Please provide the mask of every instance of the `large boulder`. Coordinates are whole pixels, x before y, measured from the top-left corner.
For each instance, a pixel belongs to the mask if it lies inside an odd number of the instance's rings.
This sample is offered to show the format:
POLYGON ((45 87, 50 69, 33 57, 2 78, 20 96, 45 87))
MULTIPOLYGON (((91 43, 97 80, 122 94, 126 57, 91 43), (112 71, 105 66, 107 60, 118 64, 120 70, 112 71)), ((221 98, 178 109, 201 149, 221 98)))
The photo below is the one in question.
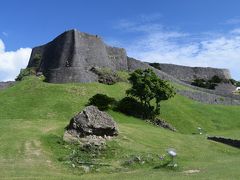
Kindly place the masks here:
POLYGON ((69 124, 66 128, 66 129, 68 133, 81 138, 88 136, 102 136, 100 137, 114 136, 118 135, 118 130, 116 122, 107 113, 100 111, 97 107, 93 106, 87 106, 83 111, 79 113, 71 119, 69 124))

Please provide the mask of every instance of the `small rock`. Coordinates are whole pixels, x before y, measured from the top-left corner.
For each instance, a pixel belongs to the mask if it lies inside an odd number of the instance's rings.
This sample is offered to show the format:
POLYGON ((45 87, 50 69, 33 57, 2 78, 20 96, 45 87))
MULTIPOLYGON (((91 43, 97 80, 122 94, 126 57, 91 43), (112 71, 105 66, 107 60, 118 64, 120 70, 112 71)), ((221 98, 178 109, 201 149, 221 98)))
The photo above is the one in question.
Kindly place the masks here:
POLYGON ((187 170, 183 172, 187 174, 199 173, 201 171, 197 169, 193 169, 191 170, 187 170))
POLYGON ((88 166, 81 166, 81 167, 85 173, 91 172, 90 171, 90 167, 88 166))
POLYGON ((172 125, 168 123, 164 120, 162 119, 157 118, 153 120, 147 120, 146 122, 153 124, 153 125, 167 129, 168 129, 175 132, 176 130, 176 128, 172 126, 172 125))
POLYGON ((78 140, 77 136, 74 135, 69 133, 68 131, 65 131, 63 136, 63 140, 66 142, 70 143, 74 143, 79 142, 79 138, 78 140))

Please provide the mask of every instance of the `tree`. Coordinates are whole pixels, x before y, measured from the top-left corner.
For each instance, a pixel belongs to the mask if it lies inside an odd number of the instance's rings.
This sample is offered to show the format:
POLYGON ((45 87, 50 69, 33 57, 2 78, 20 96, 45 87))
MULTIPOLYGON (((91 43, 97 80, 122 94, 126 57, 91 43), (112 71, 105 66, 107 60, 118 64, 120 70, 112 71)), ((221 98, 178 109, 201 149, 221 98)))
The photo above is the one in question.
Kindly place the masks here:
MULTIPOLYGON (((147 109, 153 111, 155 115, 161 114, 160 113, 160 103, 162 100, 166 100, 174 96, 175 94, 174 88, 166 81, 162 80, 154 73, 152 69, 147 69, 143 70, 139 69, 131 73, 129 79, 128 79, 132 86, 129 90, 126 91, 127 95, 129 95, 138 99, 143 106, 147 109), (156 106, 155 107, 151 105, 151 100, 155 99, 156 106)), ((146 117, 147 115, 150 112, 146 112, 146 117)))

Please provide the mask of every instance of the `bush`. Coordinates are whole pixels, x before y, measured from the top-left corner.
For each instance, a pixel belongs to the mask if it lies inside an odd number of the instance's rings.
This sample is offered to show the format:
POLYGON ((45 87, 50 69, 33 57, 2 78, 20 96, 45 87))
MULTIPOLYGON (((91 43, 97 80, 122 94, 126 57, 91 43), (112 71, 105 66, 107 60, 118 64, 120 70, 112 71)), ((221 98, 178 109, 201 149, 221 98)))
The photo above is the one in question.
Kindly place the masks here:
POLYGON ((216 76, 215 76, 210 80, 198 79, 198 78, 194 80, 191 84, 192 85, 208 89, 215 89, 215 87, 216 87, 218 83, 222 82, 222 80, 216 76))
POLYGON ((22 69, 21 68, 20 73, 16 78, 15 80, 18 81, 20 81, 24 79, 24 77, 32 75, 36 75, 36 68, 32 68, 34 67, 30 68, 22 69))
POLYGON ((41 55, 37 53, 37 55, 36 53, 33 59, 34 67, 39 68, 41 63, 41 55))
POLYGON ((206 81, 203 79, 198 79, 198 78, 194 80, 191 84, 192 85, 200 87, 206 88, 206 81))
POLYGON ((95 95, 89 99, 89 103, 87 104, 96 106, 100 109, 98 110, 106 110, 108 109, 116 103, 116 100, 113 98, 106 96, 108 95, 101 94, 97 94, 95 95))
POLYGON ((219 76, 215 75, 211 78, 212 79, 208 81, 211 83, 219 83, 223 82, 223 78, 222 80, 219 76))
POLYGON ((117 73, 114 71, 108 68, 102 68, 94 67, 90 69, 92 70, 91 71, 97 75, 98 75, 98 82, 101 83, 109 85, 112 85, 120 81, 121 81, 117 73))
POLYGON ((159 63, 149 63, 149 65, 159 70, 161 70, 161 68, 159 63))
POLYGON ((121 112, 127 115, 130 115, 135 117, 144 119, 148 118, 152 119, 154 115, 153 106, 151 109, 146 106, 143 105, 134 98, 132 97, 126 97, 124 98, 118 102, 116 109, 116 110, 121 112))
POLYGON ((237 81, 233 79, 229 79, 230 83, 235 86, 240 87, 240 81, 237 81))

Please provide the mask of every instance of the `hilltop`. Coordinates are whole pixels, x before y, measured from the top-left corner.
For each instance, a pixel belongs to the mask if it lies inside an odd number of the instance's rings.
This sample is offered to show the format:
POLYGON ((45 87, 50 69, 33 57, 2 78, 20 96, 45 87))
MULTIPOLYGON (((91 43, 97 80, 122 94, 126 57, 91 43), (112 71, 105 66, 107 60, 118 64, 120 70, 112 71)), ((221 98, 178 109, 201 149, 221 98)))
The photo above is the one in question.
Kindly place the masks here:
POLYGON ((161 78, 175 83, 185 87, 184 91, 179 89, 179 93, 185 96, 201 102, 213 104, 219 104, 236 105, 240 104, 240 96, 232 93, 236 88, 231 77, 229 70, 224 69, 197 67, 190 67, 171 64, 147 63, 127 56, 126 50, 123 48, 112 47, 107 45, 103 42, 102 38, 97 35, 91 35, 74 29, 65 32, 60 35, 47 44, 33 48, 27 68, 29 72, 37 75, 42 74, 46 77, 46 81, 51 83, 98 82, 101 78, 98 72, 94 71, 97 69, 107 69, 113 71, 120 71, 131 72, 137 69, 141 69, 152 68, 157 75, 161 78), (203 84, 211 80, 213 77, 217 77, 221 81, 211 83, 212 89, 207 89, 191 85, 197 80, 203 84))
POLYGON ((150 125, 142 120, 124 115, 113 111, 108 112, 119 125, 120 136, 114 140, 115 144, 109 146, 115 149, 115 155, 111 154, 101 161, 111 165, 112 169, 107 167, 100 172, 81 175, 78 169, 75 169, 60 160, 69 153, 68 146, 61 144, 64 127, 68 124, 71 117, 83 109, 89 98, 96 93, 102 93, 114 98, 119 99, 124 96, 125 90, 129 88, 129 83, 117 83, 111 86, 98 83, 55 84, 47 83, 36 77, 29 77, 24 80, 7 89, 0 91, 0 103, 4 105, 0 109, 0 124, 1 134, 0 157, 0 169, 1 177, 5 179, 23 178, 48 179, 79 179, 79 177, 86 179, 94 178, 103 179, 159 179, 160 176, 164 179, 237 179, 239 176, 239 165, 240 160, 239 149, 222 144, 209 141, 206 138, 206 134, 200 135, 194 135, 191 133, 197 133, 197 127, 201 127, 209 135, 217 135, 240 139, 239 134, 240 125, 238 118, 240 115, 240 106, 211 105, 203 104, 189 99, 183 96, 179 95, 168 101, 162 103, 162 113, 161 118, 163 118, 177 128, 178 132, 174 132, 150 125), (153 169, 152 165, 146 164, 135 168, 125 169, 120 168, 120 164, 133 155, 147 156, 149 154, 156 154, 163 155, 169 147, 175 148, 178 154, 177 161, 179 165, 179 169, 175 171, 164 169, 153 169), (200 172, 191 174, 187 173, 190 170, 199 170, 200 172))

